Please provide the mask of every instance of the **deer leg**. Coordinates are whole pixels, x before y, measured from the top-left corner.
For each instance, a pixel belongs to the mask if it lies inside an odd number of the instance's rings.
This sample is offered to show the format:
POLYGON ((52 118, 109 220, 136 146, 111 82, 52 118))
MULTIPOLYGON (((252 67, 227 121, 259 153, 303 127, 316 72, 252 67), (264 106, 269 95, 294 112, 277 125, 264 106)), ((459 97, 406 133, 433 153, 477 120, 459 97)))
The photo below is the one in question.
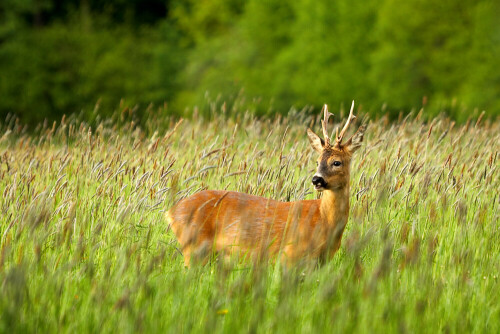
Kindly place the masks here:
POLYGON ((189 268, 190 267, 191 257, 191 249, 189 248, 185 248, 184 250, 183 248, 184 264, 185 268, 189 268))

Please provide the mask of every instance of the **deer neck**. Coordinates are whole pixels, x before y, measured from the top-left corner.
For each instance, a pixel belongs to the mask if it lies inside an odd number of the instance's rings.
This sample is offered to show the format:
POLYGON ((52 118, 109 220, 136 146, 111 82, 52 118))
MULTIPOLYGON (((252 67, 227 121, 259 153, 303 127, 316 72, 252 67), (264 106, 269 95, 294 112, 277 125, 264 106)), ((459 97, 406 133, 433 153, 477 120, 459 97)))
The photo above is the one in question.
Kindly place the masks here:
POLYGON ((324 190, 321 200, 320 211, 321 217, 323 222, 333 227, 337 226, 340 223, 344 225, 347 221, 348 216, 349 212, 349 187, 348 185, 342 188, 334 190, 324 190))

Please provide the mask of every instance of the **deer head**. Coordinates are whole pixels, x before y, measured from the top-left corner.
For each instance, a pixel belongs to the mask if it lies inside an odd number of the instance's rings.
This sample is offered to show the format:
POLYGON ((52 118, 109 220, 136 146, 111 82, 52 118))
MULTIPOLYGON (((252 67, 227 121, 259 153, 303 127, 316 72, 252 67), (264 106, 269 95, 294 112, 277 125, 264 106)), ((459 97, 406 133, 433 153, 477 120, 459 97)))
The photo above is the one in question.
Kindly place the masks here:
POLYGON ((322 139, 315 133, 311 129, 307 129, 308 138, 312 146, 319 154, 317 171, 313 177, 312 182, 316 190, 320 191, 327 190, 338 190, 343 189, 349 185, 351 159, 353 154, 361 145, 366 127, 365 125, 361 125, 351 138, 344 143, 342 143, 345 134, 351 122, 357 117, 353 115, 354 104, 354 100, 347 120, 339 135, 337 127, 335 142, 331 144, 327 129, 328 120, 330 115, 326 103, 323 108, 324 116, 322 124, 324 139, 322 139))

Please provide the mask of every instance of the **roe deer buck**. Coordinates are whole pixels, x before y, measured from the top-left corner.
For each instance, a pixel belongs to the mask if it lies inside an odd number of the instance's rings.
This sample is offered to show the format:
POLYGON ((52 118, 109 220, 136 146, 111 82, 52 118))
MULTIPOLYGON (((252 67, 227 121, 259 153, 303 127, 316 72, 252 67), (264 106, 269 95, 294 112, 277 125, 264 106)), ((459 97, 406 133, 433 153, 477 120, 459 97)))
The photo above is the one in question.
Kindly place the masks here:
POLYGON ((331 144, 327 129, 329 114, 326 104, 323 108, 324 118, 322 125, 324 140, 307 128, 307 133, 312 146, 319 154, 317 171, 311 180, 316 190, 324 192, 320 200, 304 200, 292 202, 283 202, 233 191, 218 191, 208 190, 197 193, 180 201, 166 213, 166 217, 182 248, 185 264, 188 267, 192 258, 205 259, 213 252, 221 252, 226 255, 237 253, 259 259, 263 255, 280 255, 284 262, 293 261, 306 257, 324 259, 332 256, 340 246, 342 235, 348 219, 349 211, 349 190, 351 156, 361 145, 366 127, 362 125, 352 137, 343 144, 342 141, 348 126, 355 117, 353 114, 354 100, 348 118, 339 135, 337 129, 335 142, 331 144))

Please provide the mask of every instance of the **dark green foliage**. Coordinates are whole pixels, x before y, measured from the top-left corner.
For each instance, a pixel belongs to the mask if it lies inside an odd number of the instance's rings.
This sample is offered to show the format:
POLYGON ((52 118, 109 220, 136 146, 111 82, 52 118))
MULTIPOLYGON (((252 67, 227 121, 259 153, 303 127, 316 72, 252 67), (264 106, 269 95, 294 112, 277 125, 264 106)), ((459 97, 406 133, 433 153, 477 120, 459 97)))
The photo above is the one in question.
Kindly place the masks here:
MULTIPOLYGON (((49 17, 61 15, 60 20, 54 20, 42 26, 30 26, 30 17, 38 15, 30 13, 30 7, 20 8, 17 17, 2 7, 4 16, 9 19, 1 26, 0 35, 0 97, 0 114, 3 120, 8 112, 14 112, 25 122, 34 123, 46 119, 58 119, 64 114, 83 112, 83 117, 91 120, 96 104, 109 113, 119 106, 139 104, 144 111, 150 103, 162 104, 173 99, 183 52, 177 45, 178 36, 170 23, 163 19, 153 26, 125 24, 109 24, 116 15, 100 16, 87 13, 90 8, 80 8, 78 14, 72 13, 71 6, 67 5, 66 10, 51 6, 45 6, 52 9, 51 13, 43 13, 39 15, 49 17), (26 17, 25 21, 21 21, 19 17, 26 17)), ((134 22, 141 22, 140 18, 130 18, 134 22)))
POLYGON ((386 1, 379 14, 377 50, 373 54, 373 64, 372 81, 378 83, 376 96, 381 101, 389 101, 393 107, 405 108, 410 104, 418 104, 426 95, 434 105, 438 104, 457 116, 457 110, 448 104, 454 100, 472 107, 487 108, 491 113, 499 111, 500 105, 498 98, 500 74, 492 69, 498 66, 500 34, 500 24, 494 22, 496 16, 494 3, 486 1, 445 1, 435 2, 426 0, 405 2, 386 1), (482 67, 490 68, 490 73, 481 72, 482 67), (483 29, 488 25, 489 32, 483 29), (496 34, 497 41, 492 40, 496 34))
POLYGON ((277 111, 285 112, 290 102, 299 107, 308 104, 317 105, 325 102, 336 104, 356 99, 369 111, 375 113, 384 105, 396 115, 400 110, 407 111, 416 106, 427 105, 430 113, 446 112, 459 119, 465 119, 474 107, 487 110, 488 115, 499 115, 500 72, 496 71, 500 57, 500 24, 498 20, 498 5, 492 1, 440 2, 410 0, 402 3, 390 0, 380 2, 338 0, 334 2, 329 1, 267 2, 249 1, 232 30, 222 36, 218 35, 210 40, 194 48, 194 64, 207 64, 187 74, 196 79, 198 92, 208 90, 233 94, 244 86, 246 95, 273 100, 277 111))
POLYGON ((374 1, 288 1, 224 0, 129 1, 121 0, 105 1, 3 0, 0 7, 0 119, 13 112, 25 122, 35 123, 45 119, 59 119, 63 114, 80 113, 91 119, 96 102, 108 113, 117 108, 139 106, 139 115, 151 104, 158 106, 168 103, 168 112, 183 113, 186 106, 198 105, 202 112, 209 109, 205 99, 234 101, 236 97, 246 97, 248 108, 259 114, 286 113, 291 104, 298 108, 326 103, 337 105, 355 100, 369 113, 390 112, 393 116, 425 105, 427 117, 444 111, 459 121, 486 109, 486 117, 497 117, 500 113, 500 6, 497 1, 411 0, 402 3, 394 0, 374 1))

